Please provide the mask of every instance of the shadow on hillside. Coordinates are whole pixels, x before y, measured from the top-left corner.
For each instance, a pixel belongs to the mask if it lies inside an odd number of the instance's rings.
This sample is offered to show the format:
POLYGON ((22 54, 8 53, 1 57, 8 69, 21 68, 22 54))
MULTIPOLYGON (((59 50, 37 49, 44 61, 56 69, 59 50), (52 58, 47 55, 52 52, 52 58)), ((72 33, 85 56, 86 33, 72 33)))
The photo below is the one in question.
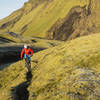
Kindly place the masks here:
POLYGON ((31 72, 27 72, 26 75, 26 79, 28 79, 24 82, 15 87, 14 86, 11 90, 11 99, 14 100, 28 100, 29 96, 29 91, 26 89, 30 86, 32 78, 32 73, 31 72))
POLYGON ((1 64, 0 65, 0 71, 4 69, 5 67, 9 67, 10 65, 14 63, 13 61, 13 63, 1 64))
MULTIPOLYGON (((2 70, 7 67, 8 67, 13 63, 17 62, 17 61, 21 60, 20 56, 21 50, 24 48, 21 46, 18 47, 14 46, 12 47, 0 47, 0 70, 2 70), (4 51, 4 52, 3 53, 3 51, 4 51), (2 55, 3 55, 3 56, 2 57, 2 55)), ((31 47, 31 48, 34 52, 35 53, 36 53, 45 49, 47 48, 41 48, 31 47)))

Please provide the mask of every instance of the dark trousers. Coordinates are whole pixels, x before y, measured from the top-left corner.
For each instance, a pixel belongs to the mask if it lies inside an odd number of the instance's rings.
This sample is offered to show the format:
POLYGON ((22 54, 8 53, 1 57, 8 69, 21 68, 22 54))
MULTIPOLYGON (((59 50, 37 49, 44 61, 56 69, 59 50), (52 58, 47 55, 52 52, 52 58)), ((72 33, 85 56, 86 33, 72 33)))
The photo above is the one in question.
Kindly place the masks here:
POLYGON ((25 59, 25 65, 30 73, 31 70, 31 61, 26 58, 25 59))

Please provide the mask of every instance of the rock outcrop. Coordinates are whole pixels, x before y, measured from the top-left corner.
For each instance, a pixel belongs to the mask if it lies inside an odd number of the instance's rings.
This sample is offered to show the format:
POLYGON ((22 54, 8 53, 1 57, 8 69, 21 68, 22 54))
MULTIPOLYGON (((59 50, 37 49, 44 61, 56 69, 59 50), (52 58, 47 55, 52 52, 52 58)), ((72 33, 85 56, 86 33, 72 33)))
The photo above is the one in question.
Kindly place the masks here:
POLYGON ((100 9, 99 0, 89 0, 89 4, 87 5, 85 5, 81 7, 82 6, 78 6, 71 8, 71 9, 64 19, 61 19, 56 22, 51 28, 48 32, 48 37, 49 35, 50 39, 64 40, 68 40, 76 38, 81 36, 95 33, 99 33, 100 29, 99 31, 100 25, 97 23, 100 23, 99 17, 100 17, 99 13, 98 12, 100 9))

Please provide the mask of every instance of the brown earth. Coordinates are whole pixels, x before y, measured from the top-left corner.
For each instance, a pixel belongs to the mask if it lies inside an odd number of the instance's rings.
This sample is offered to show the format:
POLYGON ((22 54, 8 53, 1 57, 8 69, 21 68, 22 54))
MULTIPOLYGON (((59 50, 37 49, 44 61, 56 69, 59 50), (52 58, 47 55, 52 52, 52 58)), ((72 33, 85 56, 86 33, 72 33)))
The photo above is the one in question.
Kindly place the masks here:
POLYGON ((64 40, 68 40, 73 39, 77 37, 79 37, 85 35, 92 34, 100 31, 99 26, 100 28, 99 24, 96 24, 100 22, 99 20, 96 20, 99 18, 99 14, 98 12, 100 9, 100 5, 98 4, 99 0, 90 0, 90 4, 89 2, 88 8, 86 5, 82 7, 78 6, 72 8, 69 12, 64 19, 59 19, 51 28, 48 32, 48 35, 49 39, 64 40), (96 18, 93 17, 96 16, 96 18), (97 5, 99 6, 96 6, 97 5))

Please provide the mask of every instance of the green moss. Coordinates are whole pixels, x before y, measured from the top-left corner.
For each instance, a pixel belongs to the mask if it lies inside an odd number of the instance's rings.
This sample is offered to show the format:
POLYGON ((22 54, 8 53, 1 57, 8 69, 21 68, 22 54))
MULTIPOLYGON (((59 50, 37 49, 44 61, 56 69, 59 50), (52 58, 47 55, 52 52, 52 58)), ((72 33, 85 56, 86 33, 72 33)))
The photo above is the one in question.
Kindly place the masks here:
MULTIPOLYGON (((98 100, 98 98, 100 94, 100 86, 99 82, 100 76, 100 52, 100 38, 99 40, 100 34, 93 34, 95 35, 86 36, 70 41, 67 42, 53 48, 48 49, 37 53, 33 55, 32 60, 32 72, 33 76, 32 78, 32 82, 28 89, 30 93, 29 98, 29 100, 34 100, 32 99, 39 100, 57 100, 55 99, 62 100, 69 100, 70 97, 73 100, 78 100, 80 96, 82 100, 88 100, 91 98, 91 94, 94 99, 94 100, 98 100)), ((9 95, 11 87, 15 86, 21 83, 26 80, 25 77, 26 69, 24 66, 24 61, 20 61, 16 63, 1 71, 0 72, 0 87, 1 85, 0 91, 0 97, 2 97, 2 100, 10 100, 8 95, 9 95), (2 91, 4 94, 1 93, 2 91)), ((38 42, 41 40, 37 40, 38 42)))
POLYGON ((44 1, 42 2, 39 0, 35 1, 31 1, 25 4, 22 8, 22 9, 19 10, 15 12, 6 18, 1 21, 0 20, 0 25, 1 25, 7 22, 8 20, 13 22, 16 17, 21 16, 20 18, 12 27, 8 28, 8 27, 2 30, 0 30, 0 31, 4 31, 8 29, 10 29, 10 31, 12 31, 16 33, 20 33, 23 32, 23 36, 41 37, 45 37, 47 36, 47 32, 53 25, 58 19, 63 18, 66 16, 72 7, 80 5, 81 6, 88 5, 89 0, 83 1, 85 0, 79 1, 81 0, 70 0, 72 1, 66 0, 62 0, 44 1), (35 3, 32 3, 33 2, 35 3), (24 30, 26 31, 23 31, 24 30))

